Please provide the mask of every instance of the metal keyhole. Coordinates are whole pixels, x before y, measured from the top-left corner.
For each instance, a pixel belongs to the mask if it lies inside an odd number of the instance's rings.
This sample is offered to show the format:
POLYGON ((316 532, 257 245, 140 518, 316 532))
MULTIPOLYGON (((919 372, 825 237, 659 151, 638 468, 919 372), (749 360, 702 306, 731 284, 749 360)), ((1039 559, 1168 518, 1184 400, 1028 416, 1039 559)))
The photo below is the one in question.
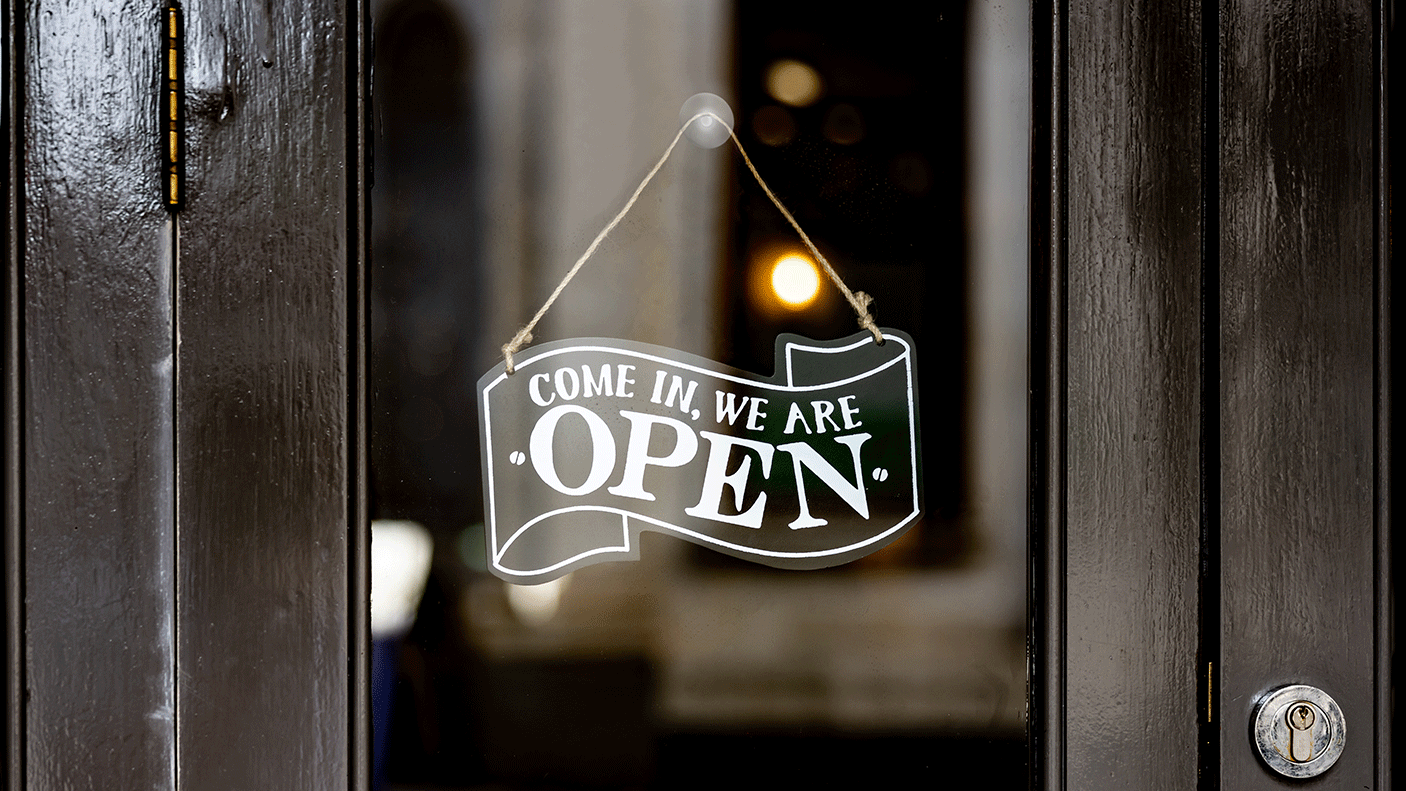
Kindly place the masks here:
POLYGON ((1280 688, 1267 693, 1257 701, 1251 725, 1251 738, 1261 759, 1270 770, 1288 778, 1310 778, 1321 774, 1334 765, 1343 752, 1346 736, 1346 723, 1341 709, 1328 693, 1315 687, 1300 684, 1280 688))
POLYGON ((1316 719, 1313 709, 1305 703, 1299 703, 1290 708, 1287 720, 1292 732, 1290 750, 1290 756, 1291 760, 1302 763, 1311 761, 1313 757, 1313 733, 1311 729, 1316 719))

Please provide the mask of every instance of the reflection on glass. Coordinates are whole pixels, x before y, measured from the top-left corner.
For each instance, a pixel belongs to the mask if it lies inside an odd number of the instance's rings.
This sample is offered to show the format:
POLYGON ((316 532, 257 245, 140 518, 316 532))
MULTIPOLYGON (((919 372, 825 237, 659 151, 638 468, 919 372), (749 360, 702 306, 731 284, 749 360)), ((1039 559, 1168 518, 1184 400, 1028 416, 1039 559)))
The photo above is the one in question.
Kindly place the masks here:
MULTIPOLYGON (((775 786, 904 780, 1024 788, 1025 191, 1029 13, 1018 4, 933 3, 906 11, 902 22, 857 8, 831 13, 811 3, 647 2, 538 3, 525 0, 378 0, 372 331, 374 515, 423 523, 435 540, 434 567, 417 617, 401 648, 386 772, 393 788, 775 786), (878 323, 907 331, 917 343, 926 517, 884 550, 833 570, 789 573, 746 563, 660 535, 644 534, 637 562, 585 567, 547 586, 509 587, 486 572, 473 385, 677 133, 680 103, 704 90, 727 98, 755 164, 849 284, 872 294, 878 323)), ((857 332, 852 311, 820 275, 729 144, 708 150, 685 142, 535 331, 539 340, 610 336, 664 345, 761 374, 772 374, 775 336, 786 331, 830 339, 857 332)))

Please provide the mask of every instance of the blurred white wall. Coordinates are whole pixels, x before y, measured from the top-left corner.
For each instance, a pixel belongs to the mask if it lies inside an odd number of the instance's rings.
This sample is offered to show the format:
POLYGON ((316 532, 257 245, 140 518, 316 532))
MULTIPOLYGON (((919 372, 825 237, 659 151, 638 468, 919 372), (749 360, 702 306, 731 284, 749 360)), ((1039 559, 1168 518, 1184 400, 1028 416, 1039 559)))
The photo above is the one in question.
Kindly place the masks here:
MULTIPOLYGON (((477 53, 477 90, 487 217, 485 246, 490 272, 489 357, 529 319, 595 235, 617 212, 677 131, 680 106, 699 91, 729 96, 730 4, 721 0, 593 0, 589 2, 509 0, 454 0, 469 22, 477 53)), ((714 351, 718 267, 721 253, 721 191, 729 161, 727 148, 704 150, 684 142, 627 217, 576 278, 534 334, 538 341, 584 336, 626 337, 708 355, 714 351)))
MULTIPOLYGON (((1031 71, 1030 9, 1028 0, 973 3, 969 11, 968 94, 968 303, 970 351, 967 373, 968 501, 976 530, 989 544, 990 562, 1004 580, 1025 578, 1028 489, 1028 261, 1031 71)), ((993 604, 1013 620, 1024 618, 1025 587, 1002 585, 993 604)))

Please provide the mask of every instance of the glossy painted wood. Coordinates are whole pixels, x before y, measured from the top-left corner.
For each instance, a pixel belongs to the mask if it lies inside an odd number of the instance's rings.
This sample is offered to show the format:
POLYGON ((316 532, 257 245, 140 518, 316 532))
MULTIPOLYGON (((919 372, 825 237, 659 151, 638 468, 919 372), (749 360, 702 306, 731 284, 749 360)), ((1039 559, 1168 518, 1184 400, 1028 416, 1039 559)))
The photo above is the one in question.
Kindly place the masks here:
POLYGON ((1196 664, 1198 613, 1201 224, 1200 115, 1201 110, 1200 7, 1196 2, 1069 2, 1063 52, 1062 121, 1062 227, 1063 307, 1063 409, 1064 629, 1064 786, 1071 789, 1184 789, 1194 780, 1196 767, 1196 664))
POLYGON ((1375 706, 1376 606, 1377 597, 1376 528, 1377 506, 1386 493, 1377 489, 1377 345, 1380 318, 1377 313, 1378 123, 1377 4, 1358 0, 1287 4, 1241 0, 1223 5, 1221 169, 1221 542, 1223 577, 1221 708, 1223 716, 1221 785, 1228 790, 1288 787, 1265 771, 1252 754, 1243 727, 1259 694, 1290 682, 1319 685, 1337 700, 1349 722, 1346 748, 1336 767, 1313 783, 1323 789, 1370 789, 1376 779, 1375 706))
POLYGON ((12 194, 19 233, 8 240, 23 266, 23 537, 24 655, 23 786, 33 790, 100 788, 118 779, 129 788, 174 788, 174 488, 170 222, 160 202, 158 149, 155 144, 157 63, 155 9, 134 11, 127 3, 98 1, 80 4, 28 4, 12 23, 22 25, 22 199, 12 194))
POLYGON ((373 115, 372 16, 369 0, 347 2, 346 83, 348 189, 346 234, 349 255, 347 272, 348 358, 350 380, 347 393, 349 464, 347 485, 349 504, 348 598, 345 611, 350 638, 348 671, 349 699, 349 791, 370 791, 373 780, 372 642, 370 604, 372 582, 371 561, 369 372, 371 211, 373 115))
POLYGON ((157 122, 160 29, 157 16, 102 2, 4 11, 5 250, 5 445, 6 787, 31 789, 223 787, 366 788, 368 707, 365 694, 368 587, 362 409, 364 294, 365 4, 326 4, 277 16, 267 4, 186 3, 187 19, 200 38, 189 100, 200 202, 176 221, 161 207, 157 122))
POLYGON ((359 772, 364 735, 354 729, 350 714, 365 711, 354 690, 365 665, 352 642, 358 635, 365 591, 352 586, 365 570, 357 543, 366 540, 355 473, 360 464, 355 331, 361 331, 361 146, 360 7, 330 0, 292 5, 188 0, 188 189, 180 232, 178 410, 179 771, 181 788, 345 788, 359 772))
POLYGON ((1374 666, 1375 750, 1375 786, 1383 789, 1392 787, 1392 767, 1401 766, 1406 730, 1395 726, 1394 655, 1397 635, 1406 634, 1401 625, 1406 622, 1406 612, 1394 606, 1401 564, 1394 554, 1399 542, 1393 540, 1394 522, 1391 493, 1401 465, 1392 463, 1394 449, 1400 446, 1401 421, 1393 419, 1393 403, 1400 388, 1397 383, 1401 370, 1392 341, 1403 323, 1393 320, 1393 239, 1402 239, 1402 212, 1392 212, 1393 185, 1399 182, 1400 161, 1393 163, 1390 143, 1393 131, 1389 107, 1400 104, 1403 94, 1401 80, 1391 78, 1391 63, 1401 64, 1406 35, 1393 22, 1395 4, 1379 2, 1377 10, 1377 46, 1379 90, 1375 103, 1377 115, 1375 165, 1376 258, 1377 366, 1376 445, 1375 578, 1376 582, 1374 666))
POLYGON ((1047 129, 1036 126, 1051 161, 1035 178, 1050 202, 1035 219, 1038 276, 1047 296, 1034 315, 1050 333, 1035 355, 1044 390, 1036 390, 1037 578, 1044 596, 1040 665, 1049 688, 1038 697, 1045 788, 1285 788, 1253 755, 1246 730, 1257 696, 1291 681, 1318 684, 1336 697, 1349 718, 1348 750, 1315 787, 1352 789, 1389 786, 1388 523, 1390 306, 1384 82, 1384 4, 1341 0, 1283 5, 1245 0, 1183 7, 1054 3, 1046 16, 1050 68, 1047 129), (1209 741, 1197 746, 1196 729, 1210 717, 1209 741), (1197 591, 1196 561, 1203 561, 1203 587, 1197 591))
POLYGON ((0 326, 0 368, 4 390, 0 398, 0 493, 2 534, 0 538, 0 569, 4 569, 0 592, 5 622, 2 664, 6 679, 0 699, 0 726, 4 731, 4 743, 0 750, 0 782, 6 789, 23 786, 24 623, 23 594, 23 517, 22 478, 23 462, 22 380, 21 278, 20 173, 22 133, 14 120, 19 117, 20 69, 16 43, 22 30, 15 21, 12 2, 0 0, 0 133, 6 138, 7 150, 3 170, 0 234, 3 238, 4 276, 0 283, 0 304, 5 314, 0 326))

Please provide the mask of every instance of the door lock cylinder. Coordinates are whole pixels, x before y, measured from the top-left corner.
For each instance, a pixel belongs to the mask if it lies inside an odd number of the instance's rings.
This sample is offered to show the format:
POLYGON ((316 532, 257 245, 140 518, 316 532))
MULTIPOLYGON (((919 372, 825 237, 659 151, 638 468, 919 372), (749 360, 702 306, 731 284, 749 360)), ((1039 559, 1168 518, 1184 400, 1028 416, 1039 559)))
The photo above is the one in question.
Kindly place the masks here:
POLYGON ((1300 779, 1315 777, 1327 771, 1339 758, 1345 745, 1346 727, 1343 713, 1334 700, 1323 690, 1307 685, 1292 685, 1269 691, 1256 705, 1252 721, 1252 740, 1259 756, 1268 768, 1282 776, 1300 779))

